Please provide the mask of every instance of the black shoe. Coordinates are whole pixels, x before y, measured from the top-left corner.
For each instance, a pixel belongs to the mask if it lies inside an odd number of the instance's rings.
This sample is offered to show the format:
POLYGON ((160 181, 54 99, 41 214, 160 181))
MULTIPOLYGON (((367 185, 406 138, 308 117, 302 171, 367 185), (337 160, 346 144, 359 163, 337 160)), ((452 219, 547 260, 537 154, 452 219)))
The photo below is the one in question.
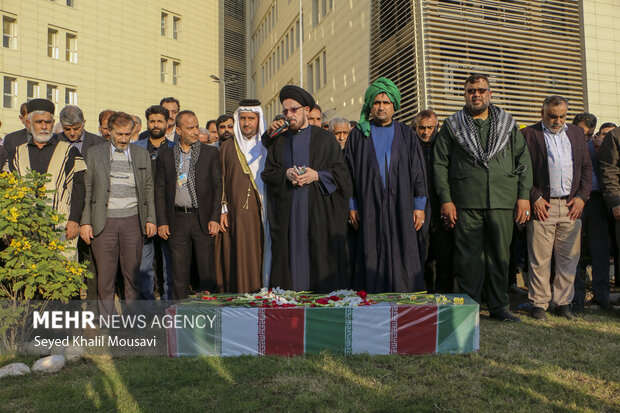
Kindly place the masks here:
POLYGON ((539 320, 543 320, 546 319, 546 312, 543 308, 534 306, 531 310, 530 312, 530 316, 535 319, 539 320))
POLYGON ((520 318, 509 311, 505 309, 501 309, 496 312, 491 312, 490 314, 490 318, 495 319, 500 321, 511 322, 520 323, 521 319, 520 318))
POLYGON ((585 307, 583 302, 576 302, 572 303, 572 311, 575 313, 584 313, 585 311, 585 307))
POLYGON ((571 307, 570 305, 563 305, 561 306, 557 306, 556 309, 556 314, 560 316, 563 316, 569 320, 574 320, 578 317, 572 312, 571 307))
POLYGON ((614 311, 614 308, 609 301, 601 301, 596 299, 592 299, 592 304, 595 304, 599 306, 602 310, 610 312, 614 311))
POLYGON ((510 294, 521 295, 523 296, 528 294, 528 291, 519 287, 518 286, 516 283, 510 286, 509 291, 510 294))

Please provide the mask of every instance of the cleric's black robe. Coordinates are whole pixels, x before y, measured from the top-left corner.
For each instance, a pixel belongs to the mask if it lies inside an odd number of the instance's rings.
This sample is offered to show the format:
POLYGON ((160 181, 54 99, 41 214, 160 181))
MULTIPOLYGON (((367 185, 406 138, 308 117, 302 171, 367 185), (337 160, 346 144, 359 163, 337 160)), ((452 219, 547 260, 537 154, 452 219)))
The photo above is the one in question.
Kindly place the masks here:
MULTIPOLYGON (((318 171, 328 171, 332 182, 336 186, 336 190, 328 194, 321 181, 313 182, 304 189, 307 193, 307 226, 309 254, 309 279, 307 284, 312 291, 322 293, 350 286, 346 239, 348 208, 348 200, 351 195, 351 185, 348 170, 338 143, 330 133, 318 127, 310 126, 309 162, 306 166, 318 171)), ((276 138, 269 146, 269 151, 262 177, 267 187, 268 199, 268 213, 272 242, 272 251, 271 286, 287 289, 293 289, 293 278, 290 272, 290 239, 291 227, 299 223, 290 221, 299 217, 298 211, 291 215, 293 193, 301 188, 294 187, 286 178, 286 162, 294 157, 284 152, 293 148, 290 140, 295 138, 296 132, 288 131, 276 138)), ((292 233, 300 234, 299 228, 292 233)))
POLYGON ((367 290, 372 293, 393 292, 416 292, 425 290, 423 254, 413 222, 414 197, 427 197, 425 166, 419 142, 412 129, 398 122, 394 122, 394 133, 386 188, 381 178, 372 137, 365 137, 359 129, 355 128, 350 132, 345 149, 345 157, 350 170, 353 187, 353 196, 356 200, 360 219, 357 241, 354 288, 367 290))

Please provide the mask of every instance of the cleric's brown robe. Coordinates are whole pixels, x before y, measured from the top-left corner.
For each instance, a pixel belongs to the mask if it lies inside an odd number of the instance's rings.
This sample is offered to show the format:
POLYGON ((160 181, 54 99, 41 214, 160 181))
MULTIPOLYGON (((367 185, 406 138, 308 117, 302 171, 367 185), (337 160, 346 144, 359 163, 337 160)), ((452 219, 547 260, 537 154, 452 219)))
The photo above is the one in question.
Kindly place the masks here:
POLYGON ((260 291, 262 284, 262 278, 264 235, 261 214, 261 207, 259 195, 251 179, 251 175, 245 173, 239 157, 244 155, 237 149, 235 139, 231 139, 221 144, 220 155, 222 161, 223 181, 223 201, 227 202, 229 228, 220 237, 220 253, 216 255, 216 268, 218 285, 221 280, 224 293, 243 293, 260 291))

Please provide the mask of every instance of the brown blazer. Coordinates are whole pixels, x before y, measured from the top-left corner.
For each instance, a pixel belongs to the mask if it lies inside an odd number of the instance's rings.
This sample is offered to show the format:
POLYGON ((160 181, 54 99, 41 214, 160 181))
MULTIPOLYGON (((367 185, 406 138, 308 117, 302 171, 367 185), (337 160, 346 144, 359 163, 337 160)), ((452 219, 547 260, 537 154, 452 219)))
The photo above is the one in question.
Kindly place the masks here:
MULTIPOLYGON (((534 203, 541 197, 548 201, 550 198, 550 186, 548 156, 546 145, 541 122, 538 122, 521 130, 527 144, 532 162, 533 174, 533 184, 530 194, 530 202, 534 203)), ((567 200, 571 200, 576 195, 585 201, 584 202, 588 200, 591 189, 592 181, 592 165, 583 130, 579 127, 575 125, 569 124, 566 132, 572 147, 573 167, 573 177, 572 186, 567 200)))

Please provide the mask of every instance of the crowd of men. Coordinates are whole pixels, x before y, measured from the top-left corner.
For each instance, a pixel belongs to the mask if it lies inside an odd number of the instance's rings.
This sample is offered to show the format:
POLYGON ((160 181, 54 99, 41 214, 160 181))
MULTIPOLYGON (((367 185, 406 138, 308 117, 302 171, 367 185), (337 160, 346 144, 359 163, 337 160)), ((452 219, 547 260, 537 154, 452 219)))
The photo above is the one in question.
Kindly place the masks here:
POLYGON ((509 308, 509 291, 515 288, 515 267, 527 265, 527 287, 533 319, 544 319, 549 308, 571 320, 585 307, 585 266, 591 261, 593 301, 605 310, 614 311, 610 301, 610 256, 619 262, 615 242, 620 233, 620 128, 605 122, 595 134, 596 118, 583 112, 567 124, 568 100, 556 94, 541 101, 541 122, 521 128, 509 113, 492 103, 491 83, 486 75, 473 74, 464 82, 464 107, 445 119, 441 128, 436 113, 429 109, 420 112, 411 126, 393 119, 402 102, 399 90, 391 80, 381 76, 366 91, 358 122, 325 113, 306 90, 289 84, 279 92, 282 114, 266 121, 259 100, 244 99, 232 116, 224 114, 201 127, 195 112, 181 109, 179 100, 168 96, 145 110, 146 130, 141 132, 140 116, 105 109, 99 115, 99 134, 86 133, 84 115, 77 106, 65 106, 59 113, 60 126, 54 134, 54 103, 44 99, 33 99, 21 106, 20 116, 25 128, 5 136, 0 155, 4 168, 24 175, 30 170, 50 174, 51 206, 65 216, 65 237, 76 247, 66 257, 88 262, 95 277, 87 282, 86 299, 99 300, 102 313, 114 313, 114 294, 121 294, 126 300, 183 299, 194 291, 245 293, 268 287, 320 292, 351 288, 373 293, 422 291, 466 294, 487 306, 492 318, 504 321, 521 321, 509 308))

